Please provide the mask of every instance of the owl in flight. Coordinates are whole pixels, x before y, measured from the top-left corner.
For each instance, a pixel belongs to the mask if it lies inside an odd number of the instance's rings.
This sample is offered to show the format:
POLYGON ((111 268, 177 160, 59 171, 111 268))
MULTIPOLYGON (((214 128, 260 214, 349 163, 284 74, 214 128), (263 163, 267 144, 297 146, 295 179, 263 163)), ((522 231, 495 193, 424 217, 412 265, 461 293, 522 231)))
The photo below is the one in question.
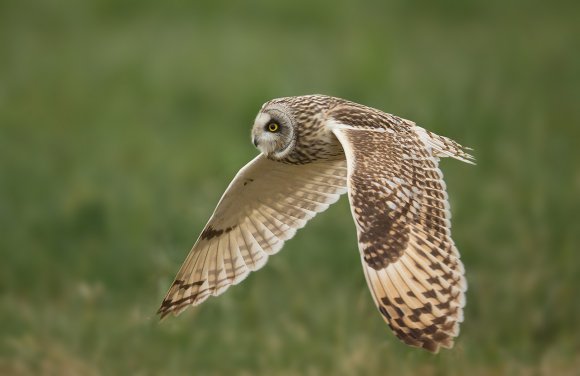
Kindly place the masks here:
POLYGON ((256 117, 252 131, 252 141, 261 153, 239 171, 221 198, 213 214, 181 267, 158 312, 163 317, 171 313, 176 315, 191 305, 198 305, 209 297, 222 294, 228 287, 239 283, 251 272, 262 267, 306 222, 338 200, 343 193, 348 193, 364 274, 376 307, 396 336, 406 344, 435 352, 441 347, 451 348, 463 319, 466 285, 463 265, 450 233, 450 215, 446 186, 438 166, 439 157, 451 157, 472 164, 474 159, 461 145, 448 138, 431 133, 412 122, 384 112, 342 99, 319 94, 275 99, 264 104, 256 117))

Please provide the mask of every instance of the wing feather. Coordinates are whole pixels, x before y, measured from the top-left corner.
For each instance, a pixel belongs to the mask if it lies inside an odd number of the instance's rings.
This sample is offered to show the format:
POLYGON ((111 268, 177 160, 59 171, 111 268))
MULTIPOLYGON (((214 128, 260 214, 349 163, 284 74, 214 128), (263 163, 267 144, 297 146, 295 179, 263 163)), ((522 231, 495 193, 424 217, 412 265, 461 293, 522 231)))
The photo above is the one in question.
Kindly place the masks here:
MULTIPOLYGON (((342 124, 331 120, 329 125, 343 146, 347 158, 349 198, 358 236, 364 273, 374 301, 389 326, 398 338, 410 345, 437 352, 440 347, 450 348, 459 331, 459 323, 463 320, 462 309, 465 303, 464 295, 466 288, 464 269, 452 239, 448 197, 442 174, 438 167, 438 156, 451 155, 453 150, 464 150, 455 142, 443 152, 440 144, 426 145, 422 137, 437 137, 431 133, 417 134, 411 126, 406 133, 388 131, 388 126, 371 129, 342 124)), ((458 154, 460 160, 467 159, 467 154, 458 154)))
POLYGON ((241 282, 249 273, 262 267, 270 256, 281 249, 285 241, 293 237, 296 231, 301 228, 318 213, 324 211, 346 191, 346 162, 342 160, 316 162, 305 165, 293 165, 272 161, 260 155, 240 170, 222 197, 209 221, 181 267, 158 312, 163 317, 170 313, 178 314, 188 306, 200 304, 209 297, 221 294, 231 285, 241 282))
POLYGON ((267 201, 263 200, 258 200, 259 204, 263 206, 263 211, 273 218, 275 218, 287 228, 285 235, 286 236, 285 240, 289 239, 294 236, 296 230, 303 227, 307 222, 303 219, 292 216, 290 207, 281 205, 267 201))

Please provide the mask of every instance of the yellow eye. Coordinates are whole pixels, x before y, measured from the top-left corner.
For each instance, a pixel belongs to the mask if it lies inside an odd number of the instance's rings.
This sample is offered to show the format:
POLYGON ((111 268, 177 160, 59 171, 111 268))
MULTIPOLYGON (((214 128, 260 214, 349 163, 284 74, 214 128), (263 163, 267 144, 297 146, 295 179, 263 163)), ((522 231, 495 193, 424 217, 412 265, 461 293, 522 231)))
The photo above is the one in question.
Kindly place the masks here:
POLYGON ((279 125, 277 123, 271 122, 273 123, 269 123, 267 127, 268 131, 273 132, 275 132, 279 130, 279 125))

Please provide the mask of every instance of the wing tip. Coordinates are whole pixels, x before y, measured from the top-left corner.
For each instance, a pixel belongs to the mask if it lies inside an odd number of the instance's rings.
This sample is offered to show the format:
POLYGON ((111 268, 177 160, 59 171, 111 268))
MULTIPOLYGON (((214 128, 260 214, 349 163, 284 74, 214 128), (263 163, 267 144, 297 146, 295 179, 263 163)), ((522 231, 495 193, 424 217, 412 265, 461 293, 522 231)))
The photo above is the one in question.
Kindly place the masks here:
POLYGON ((174 314, 172 315, 177 316, 179 313, 175 311, 176 310, 168 306, 166 306, 166 300, 164 300, 162 304, 155 314, 159 316, 159 322, 160 322, 164 321, 169 314, 174 314))

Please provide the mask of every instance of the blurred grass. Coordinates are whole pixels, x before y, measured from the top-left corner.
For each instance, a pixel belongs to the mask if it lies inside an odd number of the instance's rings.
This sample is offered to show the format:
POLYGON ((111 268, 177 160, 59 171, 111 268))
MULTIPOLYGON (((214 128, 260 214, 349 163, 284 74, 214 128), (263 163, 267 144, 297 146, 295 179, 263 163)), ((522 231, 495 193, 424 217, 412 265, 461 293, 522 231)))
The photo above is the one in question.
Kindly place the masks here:
POLYGON ((210 374, 475 374, 576 374, 580 368, 580 259, 580 200, 579 27, 576 19, 580 9, 575 2, 548 3, 536 1, 436 2, 272 2, 212 3, 54 0, 0 3, 0 375, 210 374), (249 130, 260 105, 271 97, 319 93, 343 97, 403 116, 475 149, 478 167, 443 161, 454 217, 454 237, 462 253, 470 288, 462 331, 455 349, 436 356, 405 347, 394 338, 374 308, 360 268, 351 216, 345 199, 309 224, 262 270, 222 296, 159 325, 154 314, 177 269, 232 176, 256 153, 249 141, 249 130))

